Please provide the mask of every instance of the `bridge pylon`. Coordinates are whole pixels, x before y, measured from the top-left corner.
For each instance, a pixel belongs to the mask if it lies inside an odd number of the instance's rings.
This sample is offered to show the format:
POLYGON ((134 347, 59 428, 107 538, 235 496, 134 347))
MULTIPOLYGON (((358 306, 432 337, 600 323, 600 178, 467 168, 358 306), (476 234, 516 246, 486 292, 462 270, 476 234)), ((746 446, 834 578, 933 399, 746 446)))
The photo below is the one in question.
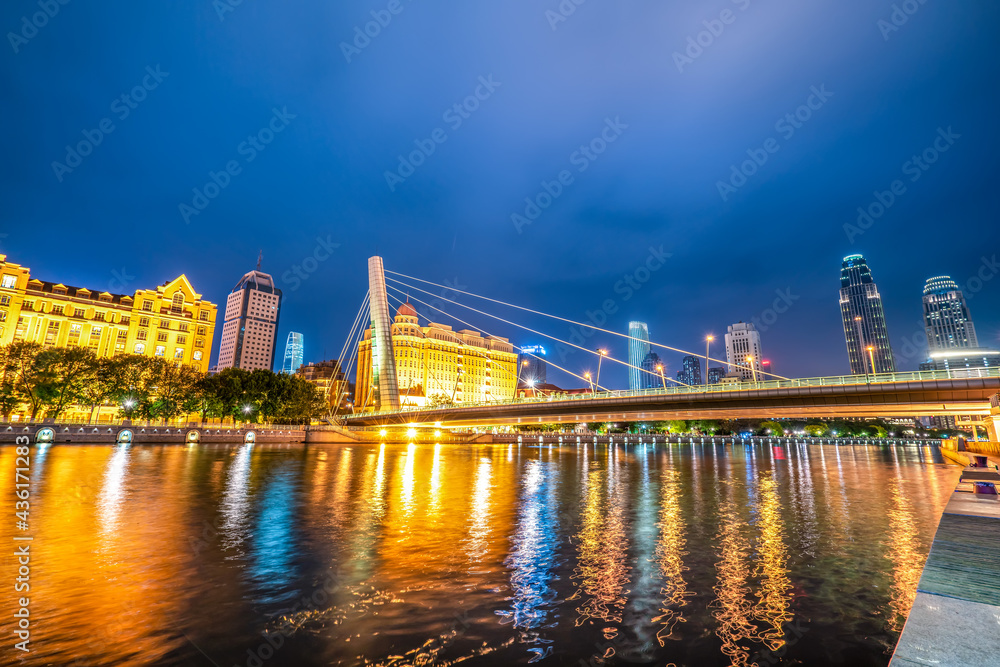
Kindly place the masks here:
POLYGON ((372 375, 373 391, 377 389, 379 411, 398 410, 400 406, 394 351, 391 336, 392 320, 390 315, 382 257, 374 256, 368 259, 368 268, 370 288, 370 308, 372 359, 372 375))

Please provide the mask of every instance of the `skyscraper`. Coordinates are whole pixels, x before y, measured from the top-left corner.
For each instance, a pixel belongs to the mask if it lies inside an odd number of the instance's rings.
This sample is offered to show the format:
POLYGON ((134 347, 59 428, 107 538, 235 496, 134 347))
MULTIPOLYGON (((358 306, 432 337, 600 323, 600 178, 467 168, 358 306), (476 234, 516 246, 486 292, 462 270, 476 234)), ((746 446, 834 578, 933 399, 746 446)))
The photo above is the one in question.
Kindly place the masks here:
POLYGON ((657 353, 651 351, 646 356, 641 364, 641 368, 646 372, 640 372, 641 377, 640 384, 640 389, 651 389, 663 387, 664 381, 661 376, 663 368, 662 360, 657 353))
POLYGON ((950 276, 939 276, 927 279, 923 292, 923 308, 925 327, 928 340, 928 347, 931 352, 956 348, 972 348, 979 347, 974 326, 963 293, 950 276))
POLYGON ((865 258, 859 254, 844 257, 841 274, 840 304, 848 352, 852 374, 860 375, 872 372, 895 372, 896 367, 887 331, 882 301, 865 258))
POLYGON ((700 357, 689 355, 682 358, 682 369, 677 372, 677 380, 687 385, 702 385, 702 379, 700 357))
POLYGON ((287 337, 282 368, 282 373, 289 374, 294 374, 303 363, 304 349, 303 334, 295 332, 290 332, 287 337))
POLYGON ((276 347, 276 335, 280 310, 281 290, 275 286, 272 276, 261 271, 259 258, 257 269, 246 273, 240 280, 227 298, 218 365, 219 370, 235 367, 250 370, 261 369, 272 370, 276 347))
POLYGON ((707 384, 719 384, 726 373, 723 367, 709 367, 707 374, 707 384))
POLYGON ((520 383, 527 385, 532 383, 537 384, 545 384, 547 381, 547 365, 544 358, 546 354, 545 347, 538 345, 534 346, 530 346, 522 347, 518 362, 520 383))
POLYGON ((740 322, 729 326, 725 339, 727 358, 730 374, 739 375, 743 380, 765 379, 761 372, 761 360, 762 356, 760 336, 753 323, 740 322), (749 361, 746 357, 752 357, 749 361))
POLYGON ((643 388, 641 375, 645 375, 640 369, 642 363, 650 351, 648 328, 646 322, 633 321, 629 322, 629 343, 628 347, 629 357, 629 389, 634 391, 643 388))

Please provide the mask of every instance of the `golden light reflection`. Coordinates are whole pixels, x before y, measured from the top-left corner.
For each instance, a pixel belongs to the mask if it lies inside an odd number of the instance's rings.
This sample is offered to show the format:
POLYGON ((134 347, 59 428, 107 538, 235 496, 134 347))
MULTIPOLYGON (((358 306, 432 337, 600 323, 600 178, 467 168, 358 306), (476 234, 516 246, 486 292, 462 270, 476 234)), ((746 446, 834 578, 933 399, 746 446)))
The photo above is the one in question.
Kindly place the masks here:
POLYGON ((686 598, 690 595, 683 574, 687 569, 683 563, 683 556, 687 555, 684 523, 680 507, 680 491, 677 472, 669 468, 661 474, 661 507, 658 526, 660 535, 655 552, 663 582, 660 592, 662 597, 659 615, 653 618, 652 623, 662 625, 656 635, 660 646, 664 646, 666 639, 673 638, 673 631, 677 624, 685 621, 680 608, 687 604, 686 598))
POLYGON ((489 459, 484 457, 480 461, 477 467, 473 494, 470 511, 470 524, 467 551, 468 559, 473 562, 481 561, 486 556, 488 541, 491 533, 490 510, 491 485, 492 481, 492 467, 489 459))
POLYGON ((429 515, 435 517, 440 514, 441 506, 441 449, 442 445, 438 442, 434 447, 433 461, 430 479, 430 490, 429 515))
POLYGON ((402 483, 400 489, 400 493, 403 510, 406 515, 412 514, 414 507, 413 495, 414 487, 414 467, 417 448, 414 443, 409 443, 403 466, 402 483))
POLYGON ((759 518, 760 538, 758 547, 759 559, 755 574, 760 580, 757 596, 759 602, 754 617, 768 625, 760 631, 760 639, 770 651, 776 651, 785 644, 783 626, 794 617, 789 611, 790 601, 789 590, 792 588, 787 569, 788 554, 784 541, 784 529, 781 514, 781 506, 777 491, 777 483, 771 477, 762 477, 759 482, 759 518))
POLYGON ((223 518, 221 529, 223 547, 230 549, 238 548, 246 538, 249 524, 247 514, 249 507, 249 478, 251 466, 252 444, 244 444, 236 452, 228 474, 225 493, 221 503, 220 512, 223 518))
POLYGON ((124 482, 126 477, 129 461, 130 445, 119 445, 109 459, 106 468, 97 507, 103 545, 113 534, 118 526, 118 520, 124 498, 124 482))
POLYGON ((892 504, 889 510, 888 552, 886 557, 893 563, 893 582, 890 588, 890 595, 888 615, 888 625, 893 632, 900 632, 912 606, 923 567, 925 558, 918 536, 915 517, 910 504, 897 484, 891 486, 892 504))
POLYGON ((717 584, 713 589, 717 597, 710 606, 714 607, 712 614, 718 624, 716 633, 722 642, 721 651, 729 657, 734 667, 745 667, 749 666, 749 649, 745 646, 756 634, 756 628, 753 622, 753 606, 749 598, 750 590, 749 583, 750 544, 743 532, 744 520, 740 517, 734 504, 728 500, 720 504, 719 515, 720 524, 717 539, 719 560, 716 564, 717 584))

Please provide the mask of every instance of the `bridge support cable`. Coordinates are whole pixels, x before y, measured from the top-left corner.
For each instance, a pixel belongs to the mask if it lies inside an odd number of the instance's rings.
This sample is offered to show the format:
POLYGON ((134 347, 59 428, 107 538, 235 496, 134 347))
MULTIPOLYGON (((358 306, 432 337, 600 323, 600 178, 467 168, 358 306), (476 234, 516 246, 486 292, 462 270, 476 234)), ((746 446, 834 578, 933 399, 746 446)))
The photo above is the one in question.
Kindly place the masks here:
MULTIPOLYGON (((458 293, 556 320, 590 329, 618 337, 639 341, 657 347, 683 354, 702 358, 728 366, 745 370, 751 370, 760 375, 764 375, 783 380, 788 380, 789 378, 758 369, 754 369, 750 366, 713 358, 697 353, 650 341, 646 341, 615 331, 604 329, 600 327, 517 305, 477 294, 399 273, 387 270, 386 273, 440 288, 446 291, 458 293)), ((443 296, 424 290, 419 290, 437 298, 467 307, 460 303, 451 301, 443 296)), ((386 279, 414 289, 419 289, 400 280, 387 277, 386 279)))
MULTIPOLYGON (((690 386, 678 380, 661 375, 607 355, 600 355, 597 351, 591 350, 548 334, 505 319, 429 292, 419 288, 402 284, 408 288, 431 295, 472 311, 550 339, 563 344, 604 358, 627 367, 636 369, 640 371, 683 386, 690 386)), ((437 307, 433 306, 413 297, 403 290, 394 286, 386 284, 388 288, 407 294, 407 297, 417 301, 452 318, 488 335, 492 335, 437 307)), ((545 359, 546 363, 577 377, 582 377, 566 370, 545 359)), ((605 391, 612 391, 599 385, 595 381, 594 386, 605 391)), ((587 378, 581 378, 588 382, 591 381, 587 378)), ((395 282, 402 282, 391 279, 386 279, 395 282)))
MULTIPOLYGON (((412 300, 435 310, 452 319, 481 333, 486 336, 493 337, 497 336, 485 330, 445 311, 429 304, 411 295, 407 294, 407 299, 412 300)), ((587 378, 575 373, 533 353, 526 352, 519 346, 512 344, 512 346, 521 352, 521 353, 544 362, 548 365, 579 379, 585 382, 590 382, 587 378)), ((393 286, 387 286, 390 288, 403 293, 403 291, 393 286)), ((389 296, 397 301, 404 302, 391 294, 389 296)), ((597 388, 608 391, 607 389, 595 384, 597 388)))
MULTIPOLYGON (((349 373, 356 360, 360 344, 360 340, 365 329, 363 325, 364 317, 368 310, 370 301, 370 291, 366 291, 365 296, 337 361, 344 375, 344 379, 335 404, 334 412, 338 409, 346 393, 349 382, 349 373), (350 350, 350 358, 346 366, 342 362, 350 350)), ((336 382, 336 374, 334 374, 331 384, 336 382)))

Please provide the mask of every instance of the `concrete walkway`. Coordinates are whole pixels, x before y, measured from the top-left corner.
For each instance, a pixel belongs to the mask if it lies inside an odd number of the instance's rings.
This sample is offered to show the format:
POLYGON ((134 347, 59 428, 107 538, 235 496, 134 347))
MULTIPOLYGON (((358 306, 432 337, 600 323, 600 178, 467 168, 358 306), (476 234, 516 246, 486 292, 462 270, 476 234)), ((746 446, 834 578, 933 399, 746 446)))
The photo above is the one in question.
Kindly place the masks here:
MULTIPOLYGON (((1000 664, 1000 501, 973 495, 971 483, 961 483, 953 494, 944 511, 926 564, 919 583, 916 598, 890 663, 890 667, 901 667, 913 665, 943 667, 993 667, 1000 664)), ((954 458, 972 456, 973 452, 958 452, 954 458)), ((1000 457, 989 456, 990 464, 1000 464, 1000 457)))

